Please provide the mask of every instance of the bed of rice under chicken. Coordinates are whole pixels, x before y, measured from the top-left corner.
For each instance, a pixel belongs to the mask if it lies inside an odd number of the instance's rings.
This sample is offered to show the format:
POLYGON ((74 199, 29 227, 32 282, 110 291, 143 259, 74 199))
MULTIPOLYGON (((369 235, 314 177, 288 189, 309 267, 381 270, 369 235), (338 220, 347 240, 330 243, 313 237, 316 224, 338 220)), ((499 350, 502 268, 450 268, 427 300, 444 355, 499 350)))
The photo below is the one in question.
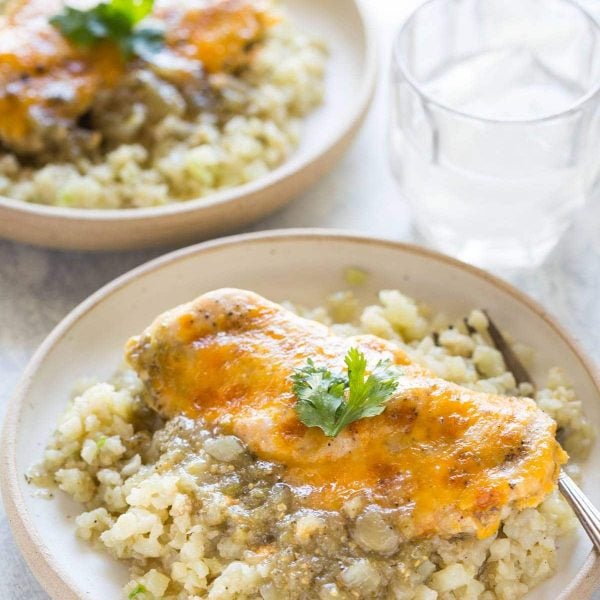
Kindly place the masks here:
MULTIPOLYGON (((300 141, 303 118, 322 102, 324 94, 324 74, 327 53, 323 44, 297 28, 280 8, 273 7, 273 15, 277 23, 266 30, 265 37, 252 51, 252 60, 242 70, 210 74, 198 90, 183 89, 146 63, 131 70, 116 88, 99 93, 85 116, 87 123, 80 129, 84 134, 88 127, 95 136, 85 138, 101 140, 100 145, 80 144, 71 127, 65 128, 63 143, 20 156, 0 146, 0 195, 28 202, 65 207, 110 209, 149 207, 198 198, 257 179, 277 167, 288 158, 300 141)), ((47 134, 58 135, 56 127, 50 127, 47 134)), ((47 126, 43 121, 38 125, 45 131, 47 126)))
MULTIPOLYGON (((118 559, 127 559, 131 578, 123 589, 123 596, 137 600, 166 599, 337 599, 374 598, 401 600, 515 600, 553 573, 559 539, 575 528, 575 518, 562 497, 555 492, 538 507, 516 512, 505 520, 499 532, 484 541, 466 537, 447 540, 435 538, 404 544, 385 511, 352 498, 339 513, 298 508, 290 490, 282 481, 281 466, 252 457, 239 440, 181 416, 164 423, 145 405, 141 382, 131 370, 121 371, 110 383, 81 383, 39 465, 29 475, 37 485, 58 487, 86 507, 76 520, 76 534, 118 559)), ((350 291, 332 295, 322 307, 311 309, 288 305, 302 315, 331 325, 337 333, 351 335, 365 331, 395 341, 418 361, 442 377, 474 389, 503 394, 533 396, 540 407, 557 420, 560 440, 571 456, 570 473, 578 477, 577 461, 584 459, 593 441, 593 432, 565 375, 557 368, 550 369, 544 388, 534 391, 530 384, 517 384, 488 337, 486 315, 475 309, 466 320, 453 322, 397 291, 381 291, 378 304, 361 308, 350 291)), ((533 362, 533 351, 516 342, 512 347, 525 364, 533 362)))

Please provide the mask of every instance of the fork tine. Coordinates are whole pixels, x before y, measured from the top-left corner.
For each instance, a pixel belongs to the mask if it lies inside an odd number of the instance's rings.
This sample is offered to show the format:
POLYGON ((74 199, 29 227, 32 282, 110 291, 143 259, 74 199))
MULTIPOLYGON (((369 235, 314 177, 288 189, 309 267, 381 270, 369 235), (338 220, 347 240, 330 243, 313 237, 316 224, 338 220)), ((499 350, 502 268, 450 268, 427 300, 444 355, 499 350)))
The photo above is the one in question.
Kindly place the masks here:
POLYGON ((491 318, 486 310, 482 310, 488 321, 488 331, 494 344, 503 357, 508 370, 512 372, 518 385, 524 383, 530 383, 535 389, 535 385, 529 373, 512 349, 500 331, 491 318))

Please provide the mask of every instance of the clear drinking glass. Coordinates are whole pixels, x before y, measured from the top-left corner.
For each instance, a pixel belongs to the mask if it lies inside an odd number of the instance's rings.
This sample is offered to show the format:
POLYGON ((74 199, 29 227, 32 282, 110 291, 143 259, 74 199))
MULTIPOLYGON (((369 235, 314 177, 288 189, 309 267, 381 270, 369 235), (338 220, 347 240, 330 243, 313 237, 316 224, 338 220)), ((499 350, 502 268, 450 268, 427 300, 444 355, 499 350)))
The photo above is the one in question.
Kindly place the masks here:
POLYGON ((600 27, 582 8, 567 0, 430 0, 415 12, 403 26, 394 45, 390 139, 392 162, 403 195, 411 204, 417 228, 430 243, 469 262, 492 268, 534 266, 542 262, 561 236, 594 187, 600 168, 600 27))

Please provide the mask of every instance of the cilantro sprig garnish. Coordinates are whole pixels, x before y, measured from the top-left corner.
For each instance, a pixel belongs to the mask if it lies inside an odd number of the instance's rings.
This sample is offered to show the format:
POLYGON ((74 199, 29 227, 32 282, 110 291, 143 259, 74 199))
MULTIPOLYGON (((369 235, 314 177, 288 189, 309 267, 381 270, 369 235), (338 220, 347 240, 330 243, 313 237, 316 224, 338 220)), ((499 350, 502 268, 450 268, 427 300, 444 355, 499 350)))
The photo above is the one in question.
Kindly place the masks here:
POLYGON ((334 374, 324 367, 316 366, 312 359, 308 359, 305 367, 296 370, 292 377, 293 389, 296 399, 295 409, 301 422, 309 427, 319 427, 328 437, 335 437, 349 424, 360 419, 376 416, 382 413, 388 400, 392 397, 398 386, 398 369, 392 365, 390 361, 379 361, 371 373, 366 377, 367 363, 365 355, 356 348, 350 348, 344 359, 347 369, 347 374, 334 374))
POLYGON ((85 48, 90 48, 102 42, 110 42, 116 44, 125 58, 129 59, 135 56, 146 57, 156 52, 162 47, 164 39, 164 32, 156 27, 142 26, 137 26, 143 19, 151 13, 154 0, 107 0, 87 10, 82 10, 66 6, 63 12, 51 18, 50 23, 60 31, 62 35, 76 45, 85 48))

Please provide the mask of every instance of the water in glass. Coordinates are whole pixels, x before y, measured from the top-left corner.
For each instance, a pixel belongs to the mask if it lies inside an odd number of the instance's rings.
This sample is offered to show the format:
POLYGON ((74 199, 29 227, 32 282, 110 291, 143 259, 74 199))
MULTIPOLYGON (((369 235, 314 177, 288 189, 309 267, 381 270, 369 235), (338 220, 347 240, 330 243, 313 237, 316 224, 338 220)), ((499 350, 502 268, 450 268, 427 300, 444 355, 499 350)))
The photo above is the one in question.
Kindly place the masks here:
MULTIPOLYGON (((599 162, 599 99, 592 92, 600 77, 599 47, 594 26, 577 12, 578 20, 561 22, 558 10, 553 23, 539 26, 533 40, 531 33, 521 39, 518 29, 503 27, 500 4, 491 0, 471 0, 467 2, 435 0, 427 5, 429 21, 418 18, 405 26, 396 49, 392 119, 390 134, 393 164, 400 181, 402 194, 410 201, 419 230, 434 245, 465 260, 488 267, 535 266, 542 261, 568 227, 576 210, 583 205, 596 178, 599 162), (441 41, 426 48, 419 38, 432 26, 441 41), (459 15, 433 9, 449 4, 458 6, 459 15), (573 61, 588 62, 586 68, 572 68, 573 61), (486 7, 494 13, 494 20, 485 20, 486 7), (554 48, 558 37, 563 45, 563 53, 554 48)), ((508 16, 525 20, 536 14, 516 9, 508 16)), ((547 1, 549 11, 554 5, 578 11, 563 0, 547 1)), ((523 0, 524 4, 545 5, 534 0, 523 0)), ((518 0, 506 0, 506 7, 518 0)))

